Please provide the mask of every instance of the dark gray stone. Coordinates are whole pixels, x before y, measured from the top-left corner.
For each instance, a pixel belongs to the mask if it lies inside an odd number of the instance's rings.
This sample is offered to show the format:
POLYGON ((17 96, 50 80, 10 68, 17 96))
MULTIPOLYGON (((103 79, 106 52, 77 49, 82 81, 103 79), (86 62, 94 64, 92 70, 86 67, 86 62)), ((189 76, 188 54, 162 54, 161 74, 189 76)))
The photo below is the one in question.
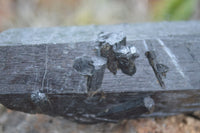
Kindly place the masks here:
POLYGON ((200 110, 200 41, 200 22, 172 22, 137 24, 128 24, 103 26, 41 28, 13 29, 0 33, 0 102, 8 108, 29 113, 41 113, 56 116, 62 116, 68 119, 86 123, 105 122, 116 122, 123 119, 130 119, 138 117, 150 117, 174 115, 175 114, 200 110), (100 61, 104 58, 99 56, 95 50, 99 45, 96 41, 98 34, 102 31, 105 33, 118 33, 121 31, 126 35, 126 42, 123 41, 124 35, 120 40, 115 39, 114 43, 121 44, 120 48, 113 50, 113 58, 109 61, 100 61), (129 62, 138 56, 135 52, 131 52, 130 48, 136 48, 139 55, 134 61, 134 65, 129 62), (118 72, 105 70, 109 63, 114 65, 108 68, 118 72), (120 58, 125 59, 125 64, 122 60, 122 66, 119 65, 120 58), (132 68, 137 67, 135 74, 133 69, 122 69, 127 67, 132 68), (116 67, 121 69, 121 71, 116 69, 111 67, 116 67), (76 61, 78 65, 73 66, 76 61), (133 72, 132 76, 127 74, 133 72), (162 87, 161 80, 165 87, 162 87), (121 53, 117 54, 118 49, 121 53), (90 91, 95 93, 91 95, 90 91))

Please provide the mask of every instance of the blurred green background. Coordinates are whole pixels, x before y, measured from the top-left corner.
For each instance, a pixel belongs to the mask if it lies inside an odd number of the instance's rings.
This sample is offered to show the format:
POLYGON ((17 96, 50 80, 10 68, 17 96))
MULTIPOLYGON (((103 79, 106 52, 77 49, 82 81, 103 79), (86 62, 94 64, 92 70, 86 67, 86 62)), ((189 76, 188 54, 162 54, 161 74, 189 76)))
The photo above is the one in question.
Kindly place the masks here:
POLYGON ((181 20, 200 19, 200 4, 199 0, 0 0, 0 31, 10 28, 17 27, 38 27, 59 26, 78 25, 101 24, 108 24, 129 23, 140 22, 170 20, 168 21, 177 20, 181 20))

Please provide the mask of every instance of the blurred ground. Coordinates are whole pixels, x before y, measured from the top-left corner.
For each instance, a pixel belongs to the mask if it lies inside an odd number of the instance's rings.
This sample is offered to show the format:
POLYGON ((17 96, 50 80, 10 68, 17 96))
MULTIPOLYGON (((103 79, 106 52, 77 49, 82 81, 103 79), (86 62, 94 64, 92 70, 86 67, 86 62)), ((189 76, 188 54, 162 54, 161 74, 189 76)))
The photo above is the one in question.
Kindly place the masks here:
MULTIPOLYGON (((23 27, 37 27, 60 26, 80 25, 99 24, 107 24, 130 23, 151 21, 170 20, 183 20, 200 19, 200 1, 196 0, 55 0, 0 0, 0 31, 2 31, 10 28, 23 27)), ((192 117, 184 115, 172 116, 173 117, 151 119, 153 118, 124 121, 117 124, 106 124, 104 123, 92 125, 82 125, 68 121, 62 118, 55 118, 43 115, 32 115, 8 110, 1 106, 0 109, 0 133, 73 133, 86 133, 93 132, 102 133, 100 132, 109 133, 200 133, 200 121, 192 117)))
MULTIPOLYGON (((7 112, 1 113, 0 118, 0 133, 199 133, 200 131, 200 120, 195 119, 189 116, 181 115, 168 117, 166 118, 142 118, 134 120, 125 120, 120 122, 116 124, 108 123, 103 123, 90 125, 78 124, 59 117, 54 118, 49 116, 36 114, 38 115, 36 115, 26 114, 21 112, 17 112, 9 110, 5 111, 7 112)), ((200 113, 197 114, 200 116, 200 113)))

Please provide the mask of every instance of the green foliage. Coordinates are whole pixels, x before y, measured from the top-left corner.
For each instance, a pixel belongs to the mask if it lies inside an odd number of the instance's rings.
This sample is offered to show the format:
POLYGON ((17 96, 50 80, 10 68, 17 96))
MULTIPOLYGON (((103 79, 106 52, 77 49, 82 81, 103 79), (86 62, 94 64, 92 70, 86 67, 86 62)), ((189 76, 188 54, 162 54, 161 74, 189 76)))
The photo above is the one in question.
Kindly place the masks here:
POLYGON ((158 4, 159 8, 154 12, 155 16, 155 19, 158 20, 186 20, 190 19, 195 8, 194 8, 197 1, 198 0, 165 0, 158 4))

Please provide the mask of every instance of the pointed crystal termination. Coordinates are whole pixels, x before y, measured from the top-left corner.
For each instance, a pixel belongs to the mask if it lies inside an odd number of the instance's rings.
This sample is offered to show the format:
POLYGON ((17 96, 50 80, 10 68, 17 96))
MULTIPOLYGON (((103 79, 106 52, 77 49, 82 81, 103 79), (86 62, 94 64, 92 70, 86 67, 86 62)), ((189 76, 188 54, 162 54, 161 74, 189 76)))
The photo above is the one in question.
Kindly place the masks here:
POLYGON ((106 66, 106 59, 105 59, 101 57, 92 57, 84 56, 76 59, 74 63, 73 68, 82 75, 87 76, 87 83, 88 91, 94 91, 98 90, 101 86, 105 70, 106 66))
POLYGON ((114 74, 118 73, 117 72, 118 67, 119 68, 123 71, 122 72, 130 76, 132 76, 136 71, 135 62, 134 64, 135 59, 139 57, 139 53, 138 55, 136 48, 134 46, 130 47, 126 46, 126 38, 124 34, 122 32, 118 33, 103 33, 103 32, 99 34, 97 42, 99 43, 100 53, 101 56, 107 58, 107 68, 114 74))
POLYGON ((162 76, 166 77, 166 73, 169 71, 169 67, 163 64, 156 64, 156 65, 158 72, 162 74, 162 76))
POLYGON ((143 102, 144 102, 145 107, 148 109, 149 113, 152 113, 154 111, 155 107, 155 103, 153 99, 149 96, 147 97, 145 97, 143 102))
POLYGON ((126 44, 126 38, 124 34, 122 32, 118 33, 107 33, 101 32, 98 37, 97 42, 99 43, 100 51, 100 55, 103 57, 107 58, 107 68, 114 74, 118 73, 117 72, 118 66, 118 61, 116 59, 115 54, 113 50, 114 49, 118 49, 122 46, 125 46, 126 44))
POLYGON ((101 54, 101 56, 108 58, 109 57, 113 54, 113 49, 120 49, 122 45, 123 46, 126 46, 126 38, 124 34, 122 32, 118 33, 107 33, 101 32, 98 37, 98 40, 97 40, 99 43, 101 54))
POLYGON ((116 56, 116 58, 118 61, 118 66, 122 71, 124 73, 130 76, 133 76, 131 75, 135 74, 136 70, 135 63, 134 64, 135 59, 139 57, 139 55, 136 51, 136 49, 133 45, 132 47, 123 46, 123 47, 119 49, 114 51, 116 56))

